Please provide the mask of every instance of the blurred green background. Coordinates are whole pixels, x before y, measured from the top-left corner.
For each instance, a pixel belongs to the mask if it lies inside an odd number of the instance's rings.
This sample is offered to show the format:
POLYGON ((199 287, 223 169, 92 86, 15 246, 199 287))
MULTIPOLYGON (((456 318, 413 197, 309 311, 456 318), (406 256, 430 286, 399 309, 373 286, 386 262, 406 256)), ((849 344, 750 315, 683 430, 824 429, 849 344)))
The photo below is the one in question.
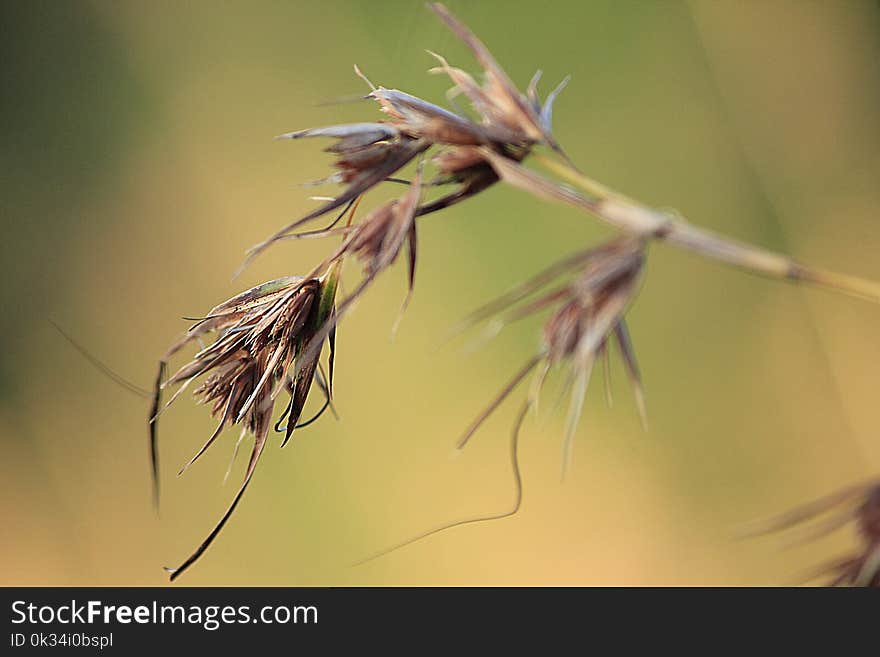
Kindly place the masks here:
MULTIPOLYGON (((442 522, 507 508, 513 495, 506 443, 516 404, 505 405, 459 456, 451 449, 457 436, 535 347, 538 323, 526 323, 473 350, 470 337, 447 345, 442 337, 466 312, 563 255, 610 233, 578 212, 499 187, 422 223, 417 293, 393 345, 388 335, 405 289, 404 266, 385 274, 340 329, 336 395, 341 421, 328 417, 280 449, 271 444, 243 501, 224 533, 181 583, 217 585, 514 584, 781 584, 852 545, 848 534, 786 551, 779 540, 736 541, 737 528, 880 471, 877 395, 880 308, 854 300, 752 277, 662 246, 652 249, 645 285, 629 319, 644 374, 651 427, 643 433, 619 362, 614 367, 615 406, 608 409, 597 377, 579 430, 572 470, 563 485, 558 480, 563 417, 552 414, 552 398, 525 424, 521 451, 526 501, 514 519, 456 529, 355 569, 350 563, 442 522)), ((150 507, 144 400, 128 395, 85 362, 49 324, 52 319, 127 377, 149 387, 157 358, 193 316, 258 281, 306 271, 331 247, 326 243, 279 244, 233 283, 244 249, 313 206, 297 183, 325 176, 329 162, 320 143, 272 142, 274 134, 305 127, 381 117, 372 104, 319 105, 323 101, 365 92, 351 68, 355 62, 376 82, 442 102, 447 81, 427 74, 429 47, 471 71, 476 64, 421 2, 2 2, 0 160, 3 211, 0 418, 3 530, 0 534, 0 584, 164 584, 162 565, 177 565, 205 535, 235 493, 243 458, 225 488, 221 483, 237 433, 229 432, 181 479, 173 475, 214 428, 205 410, 184 399, 163 417, 163 501, 161 519, 150 507)), ((450 0, 449 6, 478 33, 521 86, 541 67, 547 87, 570 72, 572 81, 555 108, 555 135, 584 170, 605 183, 654 205, 674 207, 698 223, 793 255, 806 262, 880 280, 880 8, 876 2, 483 1, 450 0)))

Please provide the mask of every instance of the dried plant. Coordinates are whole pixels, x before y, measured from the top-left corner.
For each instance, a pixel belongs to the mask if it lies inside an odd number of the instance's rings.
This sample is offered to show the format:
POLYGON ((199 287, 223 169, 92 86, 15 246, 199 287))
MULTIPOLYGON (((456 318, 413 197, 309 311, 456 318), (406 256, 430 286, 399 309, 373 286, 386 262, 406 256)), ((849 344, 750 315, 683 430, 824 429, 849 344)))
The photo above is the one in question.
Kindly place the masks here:
MULTIPOLYGON (((511 454, 516 484, 516 503, 510 512, 464 521, 469 522, 506 517, 517 511, 522 495, 517 455, 518 430, 528 410, 536 405, 545 378, 553 365, 567 364, 566 388, 572 392, 563 447, 563 474, 570 460, 575 433, 594 362, 607 359, 615 342, 634 386, 638 408, 644 420, 644 403, 639 372, 624 316, 638 290, 649 244, 659 240, 759 275, 822 286, 873 301, 880 301, 880 284, 807 267, 784 256, 711 233, 690 223, 674 212, 648 207, 589 178, 574 165, 551 132, 553 106, 567 79, 541 101, 538 94, 539 71, 522 94, 481 41, 440 3, 428 5, 471 52, 483 70, 481 81, 432 52, 438 65, 429 72, 448 76, 453 86, 447 93, 455 108, 450 110, 399 90, 374 85, 355 67, 356 72, 371 88, 365 98, 376 102, 385 119, 288 132, 279 139, 330 138, 336 141, 325 149, 335 157, 333 174, 315 184, 343 184, 343 190, 309 213, 291 222, 248 251, 243 267, 278 241, 339 236, 342 242, 304 278, 285 278, 257 287, 215 308, 170 349, 165 360, 187 344, 210 332, 218 338, 166 381, 163 360, 158 387, 181 384, 170 403, 196 378, 205 377, 195 392, 220 418, 219 426, 193 461, 231 424, 241 424, 243 433, 254 435, 254 446, 244 482, 228 511, 200 548, 172 576, 176 576, 202 554, 227 520, 249 482, 268 435, 275 398, 284 389, 289 395, 285 443, 296 426, 313 381, 317 380, 329 403, 332 385, 332 358, 336 325, 381 272, 389 268, 408 244, 409 288, 402 310, 406 307, 414 287, 418 218, 450 207, 503 182, 541 198, 566 203, 613 226, 621 235, 603 245, 577 252, 470 315, 464 326, 493 319, 495 327, 542 312, 548 312, 539 348, 468 429, 458 445, 462 448, 483 422, 522 381, 535 371, 534 383, 521 408, 512 433, 511 454), (385 183, 406 185, 404 194, 368 212, 361 221, 353 224, 354 210, 368 192, 385 183), (341 262, 350 257, 361 262, 364 274, 350 295, 336 303, 335 293, 341 262), (319 356, 326 341, 330 346, 330 375, 319 375, 319 356), (324 228, 304 230, 305 225, 334 211, 339 214, 324 228), (397 176, 414 161, 418 163, 411 181, 397 176), (460 96, 469 101, 469 111, 456 105, 460 96), (539 164, 544 173, 526 166, 527 159, 539 164), (345 226, 337 226, 347 212, 350 218, 345 226)), ((158 393, 151 417, 154 476, 158 475, 155 428, 160 411, 158 393)), ((463 523, 453 523, 424 534, 428 535, 463 523)))
POLYGON ((245 492, 261 456, 273 424, 272 419, 276 398, 285 391, 290 397, 282 416, 275 424, 275 431, 284 433, 283 446, 295 430, 311 422, 299 422, 313 382, 317 378, 327 400, 319 415, 328 407, 332 394, 335 334, 331 332, 329 338, 328 376, 325 381, 319 374, 319 352, 306 356, 303 348, 334 313, 338 266, 334 266, 319 278, 288 277, 268 282, 246 291, 215 307, 170 348, 161 362, 155 393, 154 411, 150 421, 155 491, 158 497, 158 469, 157 448, 158 418, 191 383, 202 380, 193 393, 204 403, 211 405, 211 415, 221 417, 214 432, 178 474, 183 473, 207 450, 226 427, 241 424, 241 434, 235 450, 247 434, 253 436, 254 442, 244 479, 226 512, 199 547, 177 568, 169 571, 173 580, 198 559, 220 532, 245 492), (216 334, 215 342, 197 352, 191 360, 165 380, 164 375, 167 361, 182 348, 210 333, 216 334), (160 408, 161 390, 177 385, 177 390, 168 402, 160 408))
POLYGON ((469 524, 507 518, 517 513, 522 502, 523 490, 518 457, 519 431, 528 412, 538 407, 539 397, 550 369, 561 362, 570 365, 565 387, 571 390, 571 401, 566 425, 562 457, 562 474, 563 478, 571 459, 574 437, 594 363, 602 359, 606 375, 606 393, 610 394, 608 380, 612 339, 616 342, 631 380, 640 414, 645 423, 645 409, 640 374, 624 317, 624 313, 636 294, 644 262, 646 242, 640 237, 624 236, 597 247, 577 253, 555 264, 474 312, 464 320, 459 330, 489 319, 494 319, 493 334, 510 323, 549 309, 551 313, 546 321, 538 350, 502 389, 459 439, 457 446, 461 450, 481 426, 500 405, 532 372, 536 371, 530 391, 517 413, 511 433, 509 452, 515 487, 514 504, 509 511, 448 523, 381 551, 360 562, 365 563, 445 530, 469 524))
POLYGON ((527 402, 527 406, 537 406, 540 392, 551 366, 564 362, 571 364, 566 385, 572 392, 563 450, 563 476, 570 460, 573 438, 581 412, 585 393, 595 361, 610 355, 609 339, 615 339, 631 378, 642 417, 645 413, 640 375, 623 315, 637 292, 645 256, 646 243, 642 238, 626 236, 576 254, 550 267, 508 293, 471 314, 465 326, 494 317, 497 330, 506 324, 550 308, 553 312, 545 323, 539 350, 502 390, 472 424, 457 445, 462 449, 486 419, 529 373, 538 369, 527 402), (561 284, 559 278, 570 278, 561 284))
POLYGON ((830 534, 848 525, 855 525, 860 546, 856 552, 820 566, 808 575, 806 581, 830 577, 827 584, 833 586, 859 586, 880 588, 880 480, 874 480, 841 490, 765 522, 759 523, 746 533, 752 536, 786 531, 794 534, 793 543, 801 543, 818 539, 830 534))

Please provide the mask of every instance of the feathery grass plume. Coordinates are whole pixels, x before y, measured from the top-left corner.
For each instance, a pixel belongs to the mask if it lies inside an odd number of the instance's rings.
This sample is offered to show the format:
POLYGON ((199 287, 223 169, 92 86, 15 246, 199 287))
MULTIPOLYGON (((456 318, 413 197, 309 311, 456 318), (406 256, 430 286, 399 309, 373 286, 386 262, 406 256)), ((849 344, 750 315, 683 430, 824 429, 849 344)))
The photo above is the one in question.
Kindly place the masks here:
MULTIPOLYGON (((254 443, 243 481, 227 510, 205 540, 177 569, 168 569, 172 581, 196 561, 212 543, 230 517, 248 486, 269 436, 276 397, 284 390, 290 398, 274 429, 285 434, 281 445, 286 444, 295 429, 309 424, 327 409, 331 399, 335 348, 335 330, 328 333, 328 375, 325 380, 318 372, 321 349, 307 355, 304 349, 318 330, 333 316, 340 263, 336 262, 319 277, 284 277, 252 288, 215 307, 170 348, 161 362, 150 423, 151 454, 157 454, 158 417, 196 380, 201 379, 193 394, 203 403, 210 404, 212 415, 221 417, 215 431, 178 474, 182 474, 213 444, 225 427, 241 425, 240 441, 248 434, 253 435, 254 443), (210 333, 217 336, 212 344, 201 349, 190 361, 163 381, 166 362, 184 346, 210 333), (300 419, 312 385, 316 379, 327 400, 315 418, 300 424, 300 419), (161 389, 179 386, 169 401, 160 408, 161 389)), ((158 464, 154 459, 153 475, 158 476, 158 464)))
POLYGON ((756 536, 787 531, 794 534, 792 543, 797 544, 819 539, 847 525, 855 525, 860 543, 858 551, 825 564, 808 574, 804 582, 830 577, 826 584, 832 586, 855 586, 880 588, 880 478, 843 489, 767 521, 756 523, 744 532, 744 536, 756 536))

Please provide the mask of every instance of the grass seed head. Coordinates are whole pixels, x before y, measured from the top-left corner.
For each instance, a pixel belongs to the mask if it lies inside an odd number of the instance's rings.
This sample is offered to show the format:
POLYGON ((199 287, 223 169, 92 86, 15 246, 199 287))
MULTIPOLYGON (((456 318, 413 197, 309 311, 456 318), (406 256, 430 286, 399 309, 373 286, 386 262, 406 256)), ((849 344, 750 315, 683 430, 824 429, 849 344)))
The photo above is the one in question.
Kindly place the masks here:
POLYGON ((630 236, 618 238, 598 247, 577 253, 553 265, 472 314, 466 321, 466 325, 493 319, 498 327, 548 310, 552 312, 545 322, 539 351, 511 380, 470 426, 458 444, 462 448, 481 425, 510 393, 537 367, 537 371, 527 404, 535 407, 546 377, 552 365, 562 362, 570 364, 565 388, 571 388, 571 403, 565 431, 563 473, 570 459, 571 447, 594 362, 607 353, 609 340, 614 339, 618 345, 634 389, 639 410, 644 422, 644 405, 640 375, 624 318, 625 313, 636 294, 645 259, 646 242, 642 239, 630 236))
POLYGON ((858 586, 880 588, 880 480, 874 480, 843 489, 766 521, 756 523, 744 532, 745 537, 787 532, 793 545, 814 541, 847 526, 853 527, 859 540, 858 548, 854 552, 818 567, 808 574, 804 581, 826 578, 827 584, 835 586, 858 586))
POLYGON ((443 149, 431 159, 439 171, 431 185, 457 184, 459 189, 417 207, 414 216, 423 216, 449 207, 489 188, 500 179, 496 169, 479 149, 487 149, 499 157, 518 163, 522 161, 536 144, 545 144, 561 152, 550 132, 553 102, 564 84, 554 90, 542 104, 537 97, 537 75, 525 95, 520 93, 483 44, 440 3, 429 5, 469 48, 484 69, 485 83, 480 87, 469 74, 448 64, 444 58, 432 53, 442 65, 434 71, 447 73, 454 84, 451 95, 463 94, 469 99, 480 120, 439 106, 406 92, 374 85, 355 67, 356 73, 369 84, 371 91, 365 98, 374 99, 387 117, 385 121, 347 124, 308 129, 278 135, 283 139, 318 137, 336 139, 335 143, 324 149, 337 156, 334 174, 313 184, 333 183, 346 185, 343 191, 303 217, 288 224, 267 239, 251 248, 242 268, 276 241, 297 236, 295 230, 306 223, 349 204, 378 185, 389 180, 417 156, 435 146, 443 149))
MULTIPOLYGON (((190 360, 166 380, 157 382, 156 408, 163 388, 179 386, 172 398, 150 419, 152 452, 156 452, 158 415, 172 404, 192 382, 201 379, 193 395, 210 406, 212 415, 220 417, 219 423, 205 444, 181 470, 180 475, 207 450, 227 426, 242 425, 242 435, 252 435, 254 442, 244 479, 230 506, 207 538, 181 566, 169 571, 173 580, 197 560, 216 537, 231 515, 249 483, 270 433, 276 397, 285 390, 290 400, 275 431, 285 432, 284 445, 297 426, 319 367, 320 348, 308 354, 304 350, 332 316, 338 268, 333 268, 321 277, 287 277, 259 285, 217 306, 189 330, 166 354, 166 360, 188 344, 209 334, 217 334, 214 342, 198 351, 190 360), (285 417, 287 423, 285 428, 278 427, 285 417)), ((331 392, 335 335, 330 333, 329 380, 318 382, 329 402, 331 392)))

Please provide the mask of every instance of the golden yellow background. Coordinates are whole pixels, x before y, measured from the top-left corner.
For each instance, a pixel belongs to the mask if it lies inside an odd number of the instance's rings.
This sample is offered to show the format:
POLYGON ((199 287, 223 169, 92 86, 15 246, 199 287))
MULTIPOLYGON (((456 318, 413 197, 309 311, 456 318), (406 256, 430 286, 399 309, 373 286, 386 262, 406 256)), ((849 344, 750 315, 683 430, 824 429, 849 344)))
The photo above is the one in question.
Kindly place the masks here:
MULTIPOLYGON (((459 433, 535 348, 538 323, 526 323, 473 350, 479 331, 448 344, 443 336, 465 313, 561 256, 610 234, 597 220, 500 186, 465 204, 422 221, 416 295, 393 344, 388 335, 406 286, 403 264, 384 275, 340 329, 336 402, 341 413, 299 433, 283 451, 271 444, 245 498, 225 531, 181 585, 556 584, 783 584, 852 545, 849 534, 786 551, 775 539, 736 541, 737 528, 880 471, 878 387, 880 307, 818 291, 755 278, 661 245, 652 248, 645 285, 629 319, 647 390, 651 431, 642 432, 619 361, 614 364, 615 406, 606 408, 600 376, 593 380, 568 479, 558 482, 563 417, 552 413, 553 394, 523 429, 524 506, 514 519, 453 530, 361 567, 352 562, 444 521, 507 508, 513 494, 505 446, 516 403, 511 399, 458 456, 451 449, 459 433)), ((246 248, 315 205, 298 184, 329 172, 321 143, 272 142, 278 132, 380 116, 371 103, 319 105, 323 101, 365 93, 351 66, 356 63, 376 82, 442 102, 447 81, 427 74, 429 48, 474 71, 468 52, 417 2, 23 2, 2 4, 2 282, 0 584, 164 584, 163 565, 177 565, 212 527, 238 486, 243 458, 225 488, 220 484, 237 434, 230 431, 181 479, 173 475, 214 428, 205 410, 186 397, 164 416, 162 426, 163 506, 158 519, 150 506, 145 421, 148 403, 116 387, 72 349, 48 322, 54 320, 125 376, 149 387, 158 357, 193 316, 257 282, 308 270, 332 245, 315 242, 276 245, 237 281, 230 280, 246 248)), ((556 105, 555 134, 583 169, 605 183, 652 204, 673 207, 704 225, 829 268, 880 279, 880 10, 876 2, 454 1, 449 6, 479 34, 522 87, 540 66, 547 88, 569 72, 573 80, 556 105)))

